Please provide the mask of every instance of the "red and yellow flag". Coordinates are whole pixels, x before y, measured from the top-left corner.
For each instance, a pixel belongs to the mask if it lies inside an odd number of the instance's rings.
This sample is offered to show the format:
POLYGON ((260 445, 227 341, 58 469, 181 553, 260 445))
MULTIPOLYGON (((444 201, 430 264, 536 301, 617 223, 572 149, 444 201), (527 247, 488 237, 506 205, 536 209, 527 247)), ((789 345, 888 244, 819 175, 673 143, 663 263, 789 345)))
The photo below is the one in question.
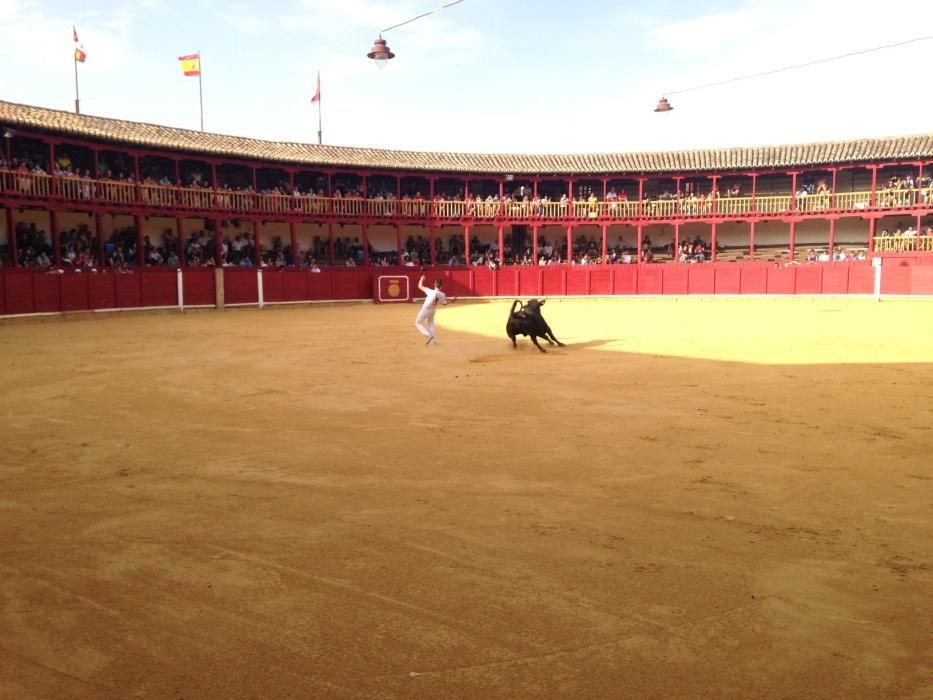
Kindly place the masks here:
POLYGON ((73 36, 75 45, 74 54, 74 61, 83 63, 86 61, 87 55, 83 48, 83 44, 80 44, 78 35, 75 27, 73 25, 73 36))
POLYGON ((200 76, 200 54, 198 53, 177 57, 181 64, 182 69, 185 76, 200 76))
POLYGON ((320 76, 320 72, 318 70, 317 76, 316 91, 314 95, 311 100, 311 103, 319 102, 321 98, 320 76))

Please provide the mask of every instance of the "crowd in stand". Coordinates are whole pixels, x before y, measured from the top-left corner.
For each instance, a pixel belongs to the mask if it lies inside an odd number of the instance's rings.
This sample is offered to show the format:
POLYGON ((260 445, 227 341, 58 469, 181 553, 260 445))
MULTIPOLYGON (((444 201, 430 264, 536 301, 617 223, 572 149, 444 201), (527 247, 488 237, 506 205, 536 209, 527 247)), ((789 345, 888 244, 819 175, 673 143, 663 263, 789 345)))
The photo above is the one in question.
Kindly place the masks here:
MULTIPOLYGON (((327 178, 319 177, 313 182, 288 181, 281 172, 278 176, 265 176, 254 186, 246 173, 219 167, 215 184, 198 165, 168 172, 156 162, 144 159, 139 163, 142 200, 151 205, 164 206, 180 203, 202 207, 211 206, 232 211, 256 206, 252 199, 244 199, 240 195, 267 194, 283 200, 278 204, 260 201, 260 208, 286 212, 289 199, 297 200, 295 208, 312 213, 326 212, 325 198, 334 200, 331 206, 339 213, 353 214, 363 212, 357 203, 368 202, 367 214, 389 216, 398 211, 394 205, 399 201, 401 213, 412 216, 427 216, 429 199, 418 185, 392 186, 390 181, 371 180, 365 190, 360 183, 336 179, 329 190, 327 178), (172 188, 183 187, 194 200, 178 201, 172 188)), ((463 189, 440 187, 433 198, 438 216, 490 218, 501 215, 536 218, 562 218, 572 212, 576 218, 596 218, 603 215, 634 215, 632 209, 625 209, 632 195, 621 187, 598 188, 579 186, 574 196, 551 188, 550 193, 521 184, 510 191, 465 194, 463 189)), ((65 149, 59 149, 49 173, 44 166, 50 161, 40 150, 23 145, 19 157, 0 160, 0 169, 24 175, 54 175, 61 193, 75 199, 91 199, 100 196, 113 200, 130 202, 135 197, 134 189, 119 186, 137 184, 136 165, 128 156, 101 151, 96 164, 96 178, 88 166, 76 163, 65 149)), ((718 200, 726 199, 723 211, 730 211, 727 201, 744 196, 738 181, 724 185, 721 192, 715 184, 702 192, 695 182, 685 181, 680 190, 664 189, 645 194, 642 205, 647 216, 663 215, 675 209, 686 216, 709 214, 718 200)), ((910 173, 891 175, 886 182, 878 182, 876 203, 882 207, 904 207, 917 202, 933 202, 933 181, 929 175, 920 178, 910 173)), ((801 180, 792 195, 799 210, 814 211, 831 208, 832 186, 825 176, 801 180)), ((13 181, 20 191, 48 195, 49 181, 25 177, 13 181)), ((759 191, 759 197, 771 196, 759 191)))

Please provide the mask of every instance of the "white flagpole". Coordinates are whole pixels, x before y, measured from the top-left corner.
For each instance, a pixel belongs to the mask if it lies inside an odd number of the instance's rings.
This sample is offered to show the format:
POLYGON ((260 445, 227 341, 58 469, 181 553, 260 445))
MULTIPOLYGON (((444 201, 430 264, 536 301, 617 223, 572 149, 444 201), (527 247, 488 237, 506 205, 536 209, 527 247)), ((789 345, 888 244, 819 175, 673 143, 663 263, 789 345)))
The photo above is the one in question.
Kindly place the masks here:
POLYGON ((199 81, 199 94, 200 116, 200 130, 204 132, 203 107, 203 95, 202 84, 203 66, 203 62, 199 48, 198 53, 198 61, 199 69, 198 73, 199 81))
POLYGON ((317 98, 319 117, 318 140, 318 144, 322 146, 322 108, 321 103, 322 101, 320 89, 320 71, 318 71, 317 80, 317 88, 318 100, 317 98))

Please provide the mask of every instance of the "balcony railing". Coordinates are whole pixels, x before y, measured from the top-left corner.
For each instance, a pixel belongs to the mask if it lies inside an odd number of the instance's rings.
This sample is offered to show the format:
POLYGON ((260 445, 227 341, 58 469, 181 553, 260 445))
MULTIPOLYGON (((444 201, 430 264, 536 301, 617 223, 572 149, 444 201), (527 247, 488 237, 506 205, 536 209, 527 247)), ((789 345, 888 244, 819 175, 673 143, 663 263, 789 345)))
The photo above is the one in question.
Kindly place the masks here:
POLYGON ((874 250, 877 252, 933 252, 933 236, 929 235, 924 236, 913 234, 911 235, 879 236, 874 238, 874 250))
POLYGON ((478 221, 502 218, 538 221, 600 221, 689 219, 712 216, 762 216, 798 213, 851 212, 933 206, 933 188, 892 190, 862 191, 806 195, 772 194, 733 197, 687 196, 646 199, 642 202, 625 200, 599 201, 529 201, 366 199, 358 196, 338 197, 275 194, 169 186, 77 177, 56 177, 28 172, 0 170, 0 187, 3 193, 14 197, 143 206, 182 211, 279 214, 377 219, 395 217, 445 220, 478 221))

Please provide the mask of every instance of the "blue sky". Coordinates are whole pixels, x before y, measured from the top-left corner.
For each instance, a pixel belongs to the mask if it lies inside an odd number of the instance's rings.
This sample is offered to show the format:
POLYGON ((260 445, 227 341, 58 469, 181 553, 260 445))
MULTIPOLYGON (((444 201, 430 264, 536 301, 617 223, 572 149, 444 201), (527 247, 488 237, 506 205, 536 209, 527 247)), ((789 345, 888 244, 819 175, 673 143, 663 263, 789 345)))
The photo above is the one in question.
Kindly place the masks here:
POLYGON ((421 150, 528 152, 571 152, 659 150, 784 143, 930 132, 933 92, 925 87, 933 59, 933 40, 757 80, 671 96, 675 111, 661 116, 651 111, 663 92, 921 36, 933 23, 933 2, 902 1, 890 13, 878 2, 832 0, 649 2, 470 0, 384 35, 397 57, 381 72, 364 56, 381 29, 438 6, 440 0, 279 0, 274 3, 209 0, 100 0, 90 3, 32 0, 0 0, 0 99, 71 110, 74 97, 71 26, 76 25, 89 59, 80 68, 82 112, 190 128, 198 128, 197 79, 182 76, 176 57, 200 49, 203 59, 206 130, 261 138, 315 142, 317 111, 310 103, 317 69, 321 69, 325 143, 421 150))

